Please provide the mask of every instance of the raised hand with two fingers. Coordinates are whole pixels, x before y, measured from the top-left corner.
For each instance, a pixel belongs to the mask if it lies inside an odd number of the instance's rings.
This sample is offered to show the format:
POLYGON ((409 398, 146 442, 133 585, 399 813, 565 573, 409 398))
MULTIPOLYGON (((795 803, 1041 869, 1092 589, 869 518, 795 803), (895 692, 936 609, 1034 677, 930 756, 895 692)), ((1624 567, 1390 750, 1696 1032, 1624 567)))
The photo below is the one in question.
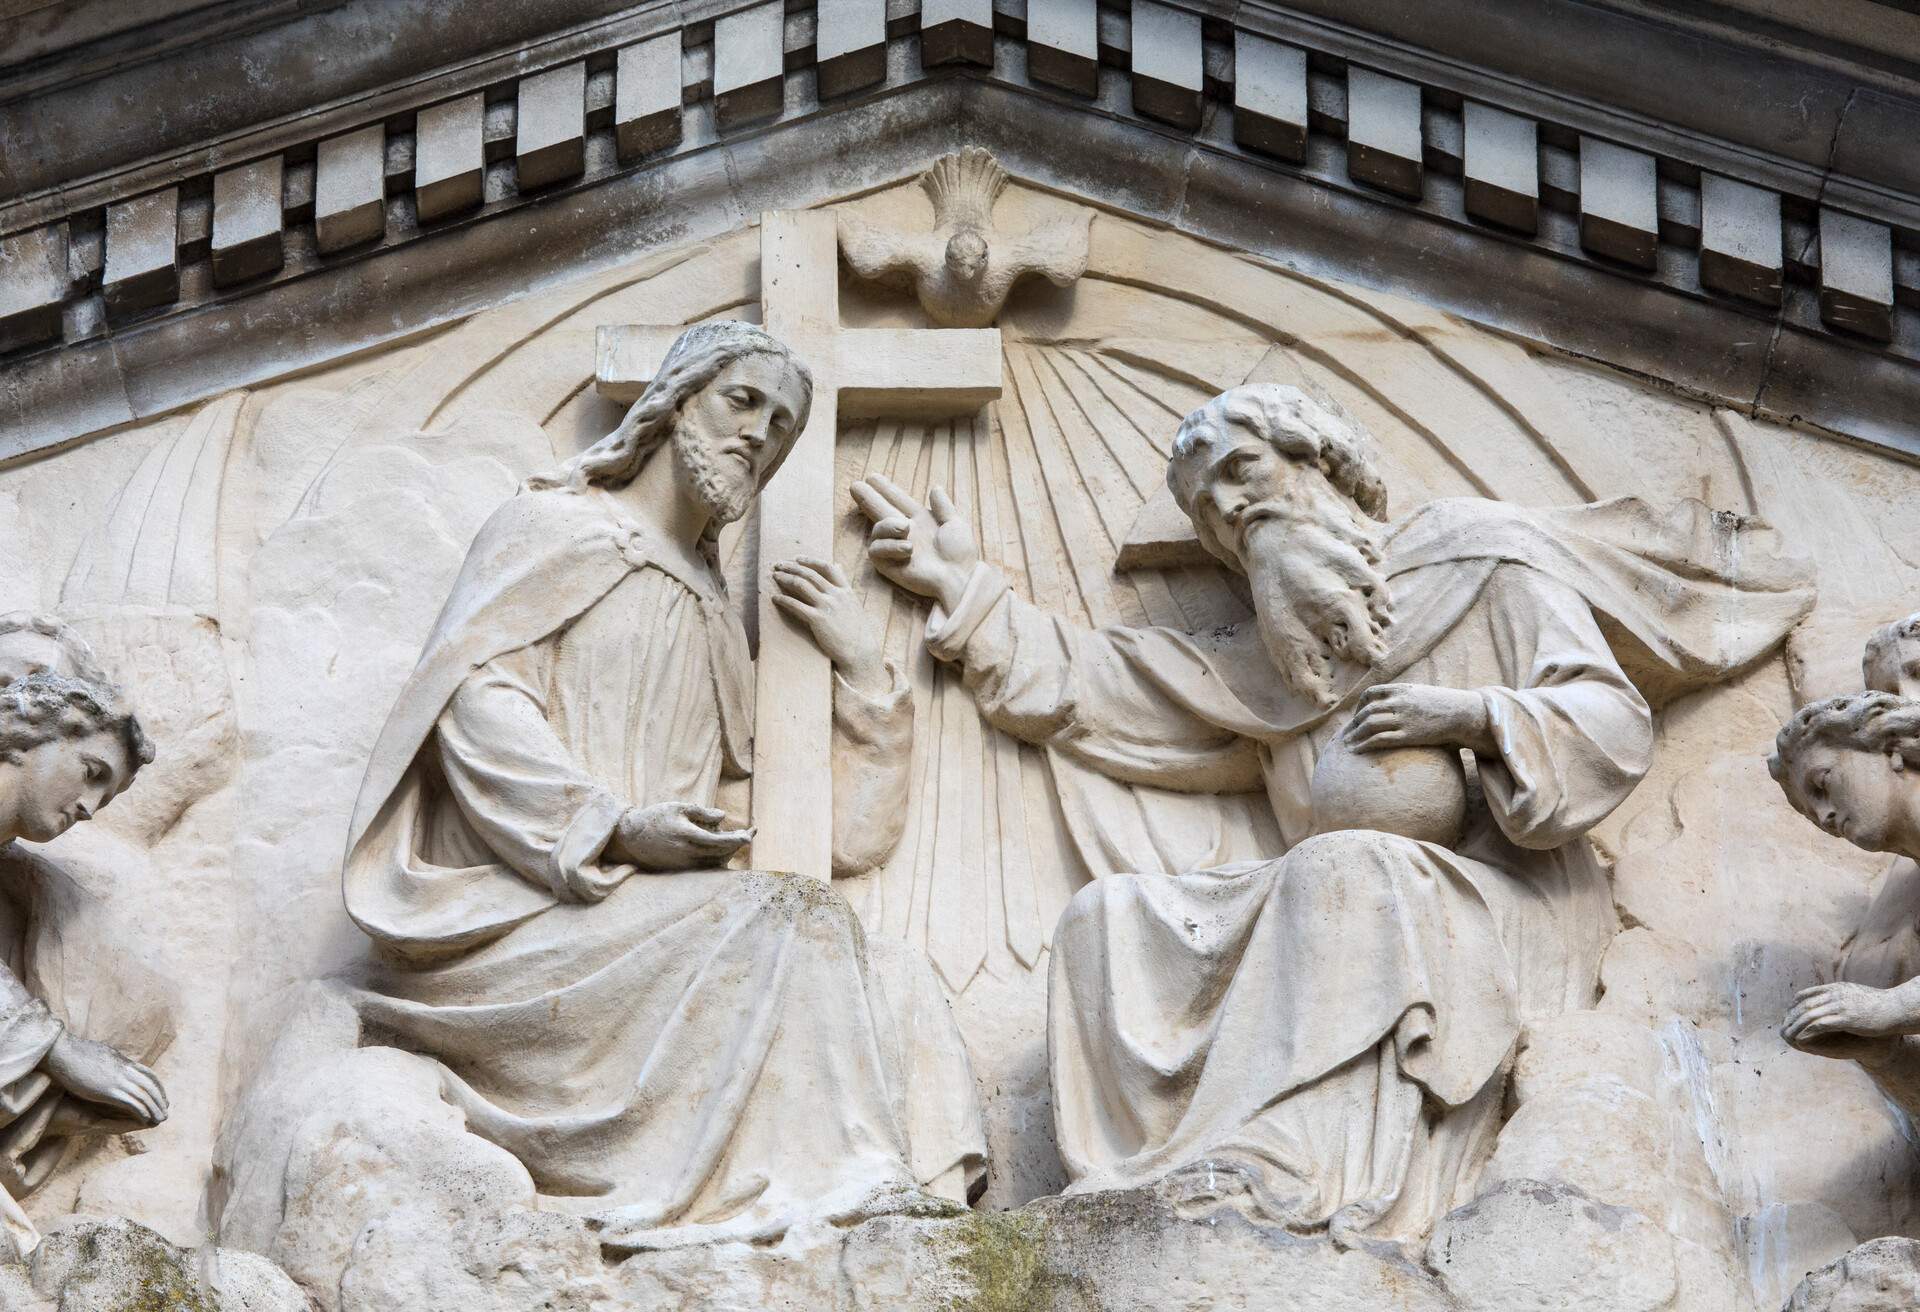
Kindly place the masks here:
POLYGON ((853 483, 851 491, 858 508, 871 520, 868 554, 878 572, 896 585, 935 600, 950 610, 956 606, 980 557, 972 526, 941 487, 932 488, 925 505, 881 474, 853 483))

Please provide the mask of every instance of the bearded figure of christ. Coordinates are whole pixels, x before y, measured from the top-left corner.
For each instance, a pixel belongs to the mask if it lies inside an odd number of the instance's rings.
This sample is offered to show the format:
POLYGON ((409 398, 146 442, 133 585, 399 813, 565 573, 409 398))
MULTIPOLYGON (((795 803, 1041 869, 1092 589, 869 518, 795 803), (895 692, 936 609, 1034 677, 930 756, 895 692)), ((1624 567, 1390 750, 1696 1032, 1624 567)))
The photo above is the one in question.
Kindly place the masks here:
MULTIPOLYGON (((984 1141, 964 1049, 931 967, 904 947, 866 939, 848 903, 818 878, 728 867, 751 836, 715 807, 719 782, 751 769, 754 682, 746 635, 715 563, 719 529, 745 514, 806 423, 810 374, 782 344, 749 324, 716 322, 687 330, 619 429, 506 502, 478 532, 434 630, 376 745, 354 815, 344 875, 346 908, 376 946, 370 977, 354 994, 365 1032, 436 1061, 470 1131, 510 1151, 527 1169, 544 1205, 587 1215, 606 1247, 631 1250, 727 1239, 767 1241, 808 1218, 841 1219, 965 1198, 984 1181, 984 1141)), ((781 606, 834 661, 835 870, 861 870, 883 858, 900 834, 912 724, 907 684, 880 656, 842 573, 828 561, 796 561, 774 571, 781 606)))
POLYGON ((855 487, 878 571, 933 602, 926 638, 936 656, 959 665, 984 715, 998 728, 1119 781, 1198 793, 1265 792, 1285 845, 1273 858, 1178 874, 1105 874, 1079 890, 1054 933, 1049 990, 1051 1080, 1058 1140, 1073 1192, 1152 1186, 1190 1214, 1232 1206, 1273 1225, 1420 1245, 1438 1217, 1466 1200, 1500 1126, 1508 1071, 1525 1024, 1594 1002, 1600 958, 1617 926, 1606 875, 1584 835, 1626 799, 1650 766, 1655 730, 1643 686, 1663 696, 1713 681, 1768 652, 1812 602, 1797 564, 1772 556, 1766 529, 1716 518, 1696 501, 1663 516, 1632 499, 1537 512, 1479 499, 1438 500, 1395 523, 1364 432, 1297 389, 1273 384, 1236 387, 1191 414, 1179 429, 1167 478, 1203 545, 1247 585, 1252 622, 1199 634, 1161 628, 1082 629, 1028 603, 974 553, 972 529, 940 491, 924 506, 879 479, 855 487))

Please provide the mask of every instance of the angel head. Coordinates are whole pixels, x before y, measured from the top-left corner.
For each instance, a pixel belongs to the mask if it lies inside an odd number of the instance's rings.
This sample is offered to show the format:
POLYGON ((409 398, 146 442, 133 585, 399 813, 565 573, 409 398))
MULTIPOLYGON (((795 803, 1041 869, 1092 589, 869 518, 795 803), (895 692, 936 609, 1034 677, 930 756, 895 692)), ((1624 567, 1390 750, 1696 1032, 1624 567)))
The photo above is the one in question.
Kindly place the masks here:
POLYGON ((1863 675, 1866 688, 1909 697, 1920 697, 1920 612, 1878 628, 1867 640, 1863 657, 1863 675))
POLYGON ((111 685, 91 679, 53 673, 34 673, 0 687, 0 837, 46 842, 96 813, 128 786, 139 769, 154 760, 154 749, 134 714, 111 685))
POLYGON ((1176 437, 1167 476, 1170 489, 1208 551, 1248 578, 1263 639, 1284 683, 1318 703, 1330 696, 1332 664, 1338 660, 1371 666, 1384 656, 1384 633, 1391 619, 1388 583, 1382 570, 1379 526, 1386 514, 1386 492, 1361 428, 1296 388, 1279 384, 1254 384, 1229 389, 1186 417, 1176 437))
POLYGON ((1800 708, 1780 730, 1767 767, 1795 809, 1826 831, 1869 851, 1894 852, 1920 857, 1920 701, 1880 691, 1869 691, 1826 699, 1800 708))
POLYGON ((529 480, 529 488, 625 487, 662 450, 669 452, 685 495, 692 496, 709 515, 704 546, 710 551, 720 528, 742 516, 756 494, 779 468, 806 422, 812 399, 811 372, 785 345, 756 326, 736 321, 716 321, 692 326, 675 340, 657 374, 614 431, 551 473, 529 480))

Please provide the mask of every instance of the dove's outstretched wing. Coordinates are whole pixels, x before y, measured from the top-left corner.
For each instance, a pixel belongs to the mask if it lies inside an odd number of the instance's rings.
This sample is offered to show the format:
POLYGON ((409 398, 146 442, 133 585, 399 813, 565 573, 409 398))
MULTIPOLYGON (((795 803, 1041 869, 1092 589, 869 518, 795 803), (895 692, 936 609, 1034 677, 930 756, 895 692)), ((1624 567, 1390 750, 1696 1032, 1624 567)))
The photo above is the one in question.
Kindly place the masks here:
POLYGON ((850 269, 863 280, 883 282, 917 292, 924 281, 936 273, 944 256, 944 242, 933 234, 900 232, 876 226, 851 215, 841 214, 837 221, 840 252, 850 269))
POLYGON ((1089 226, 1092 215, 1085 215, 1045 223, 1016 238, 996 234, 992 240, 992 261, 980 293, 983 300, 998 306, 1019 280, 1031 276, 1043 276, 1057 286, 1068 286, 1085 272, 1089 255, 1089 226))
POLYGON ((1042 275, 1057 286, 1066 286, 1083 275, 1088 265, 1091 213, 1040 224, 1023 236, 1004 242, 1008 267, 1019 267, 1023 273, 1042 275))

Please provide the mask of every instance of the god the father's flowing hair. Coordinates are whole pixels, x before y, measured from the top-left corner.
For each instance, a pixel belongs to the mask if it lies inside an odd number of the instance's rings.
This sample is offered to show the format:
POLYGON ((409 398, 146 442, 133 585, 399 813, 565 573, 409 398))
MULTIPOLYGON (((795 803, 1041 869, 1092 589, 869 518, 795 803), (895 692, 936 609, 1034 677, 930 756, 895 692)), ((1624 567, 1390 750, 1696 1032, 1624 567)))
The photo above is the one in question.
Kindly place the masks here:
MULTIPOLYGON (((730 320, 698 324, 684 331, 673 343, 654 378, 614 431, 551 471, 528 478, 528 490, 564 489, 581 492, 590 486, 622 487, 636 477, 649 458, 667 442, 682 406, 734 362, 754 354, 779 357, 800 382, 801 396, 789 441, 770 464, 760 480, 762 487, 783 462, 794 440, 805 427, 812 399, 812 377, 806 365, 784 344, 754 325, 730 320)), ((711 558, 713 543, 703 539, 702 547, 711 558)), ((707 536, 717 535, 720 525, 710 525, 707 536)))

